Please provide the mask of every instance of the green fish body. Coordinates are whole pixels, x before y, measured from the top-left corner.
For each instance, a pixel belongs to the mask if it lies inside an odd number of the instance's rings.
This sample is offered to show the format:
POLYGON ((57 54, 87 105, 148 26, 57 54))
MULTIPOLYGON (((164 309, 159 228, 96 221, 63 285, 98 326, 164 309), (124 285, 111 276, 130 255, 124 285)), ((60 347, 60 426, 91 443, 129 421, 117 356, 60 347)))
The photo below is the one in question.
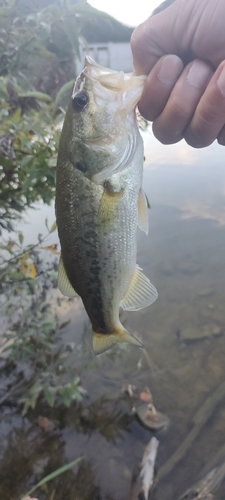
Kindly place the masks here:
POLYGON ((140 342, 129 335, 122 325, 119 318, 119 309, 136 310, 149 305, 158 297, 155 289, 136 264, 137 228, 138 224, 147 234, 148 229, 147 206, 146 199, 142 189, 143 157, 143 144, 136 121, 135 107, 142 93, 145 77, 129 75, 103 68, 87 56, 84 69, 76 81, 65 119, 60 141, 57 166, 56 205, 57 224, 61 246, 61 257, 59 269, 59 288, 64 295, 81 297, 93 327, 93 349, 97 355, 118 342, 129 342, 141 346, 140 342))

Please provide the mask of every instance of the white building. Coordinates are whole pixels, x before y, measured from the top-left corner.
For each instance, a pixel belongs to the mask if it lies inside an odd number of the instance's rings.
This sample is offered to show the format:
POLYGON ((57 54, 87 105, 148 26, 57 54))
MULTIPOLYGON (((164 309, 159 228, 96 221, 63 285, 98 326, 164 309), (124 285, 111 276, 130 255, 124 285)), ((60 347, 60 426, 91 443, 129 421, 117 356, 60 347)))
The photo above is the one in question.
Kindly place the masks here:
POLYGON ((129 42, 106 42, 104 43, 89 43, 89 45, 83 45, 81 49, 81 60, 77 59, 76 62, 76 73, 78 74, 82 71, 84 64, 84 59, 86 55, 90 55, 97 63, 101 65, 109 68, 115 70, 127 72, 133 72, 132 56, 130 44, 129 42))

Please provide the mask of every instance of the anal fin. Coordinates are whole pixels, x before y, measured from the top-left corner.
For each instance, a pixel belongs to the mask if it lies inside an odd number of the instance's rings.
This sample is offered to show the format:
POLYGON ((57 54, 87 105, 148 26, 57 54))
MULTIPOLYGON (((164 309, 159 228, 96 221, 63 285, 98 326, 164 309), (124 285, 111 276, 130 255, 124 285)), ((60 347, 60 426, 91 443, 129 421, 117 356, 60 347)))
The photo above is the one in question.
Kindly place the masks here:
POLYGON ((108 334, 97 333, 93 331, 92 334, 93 336, 92 340, 93 350, 96 355, 100 354, 104 352, 112 347, 116 344, 118 343, 125 342, 130 343, 137 346, 141 348, 143 348, 143 346, 141 342, 135 338, 133 337, 121 326, 121 329, 120 329, 114 333, 108 334))
POLYGON ((59 266, 58 273, 58 287, 61 293, 64 295, 72 298, 73 297, 78 297, 78 295, 74 289, 69 281, 65 268, 63 263, 62 256, 60 256, 59 266))
POLYGON ((126 294, 120 304, 123 309, 132 311, 133 310, 138 310, 142 308, 146 307, 150 305, 157 299, 158 295, 156 288, 152 284, 148 278, 143 274, 141 268, 137 265, 128 290, 126 294))

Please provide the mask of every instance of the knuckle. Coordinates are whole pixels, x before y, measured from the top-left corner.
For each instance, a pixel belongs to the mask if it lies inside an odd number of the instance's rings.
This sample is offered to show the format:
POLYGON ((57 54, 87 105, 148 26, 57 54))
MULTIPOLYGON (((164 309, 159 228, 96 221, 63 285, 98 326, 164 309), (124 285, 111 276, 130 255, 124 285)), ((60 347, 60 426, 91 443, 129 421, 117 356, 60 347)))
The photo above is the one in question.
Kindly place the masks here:
POLYGON ((177 120, 182 121, 189 121, 192 115, 192 108, 190 104, 190 102, 186 101, 184 98, 177 95, 175 95, 171 100, 171 108, 173 111, 174 122, 177 118, 177 120))
POLYGON ((221 104, 220 106, 207 102, 207 105, 199 107, 198 114, 198 119, 200 123, 203 128, 211 127, 221 119, 221 112, 224 116, 224 110, 221 109, 221 104))
POLYGON ((192 146, 196 148, 202 148, 210 145, 216 138, 222 125, 221 120, 224 121, 224 111, 213 105, 208 102, 206 106, 199 107, 196 112, 191 122, 184 133, 184 137, 187 143, 192 146))
POLYGON ((137 26, 132 33, 130 41, 131 49, 133 54, 141 52, 145 47, 145 31, 142 24, 138 26, 137 26))

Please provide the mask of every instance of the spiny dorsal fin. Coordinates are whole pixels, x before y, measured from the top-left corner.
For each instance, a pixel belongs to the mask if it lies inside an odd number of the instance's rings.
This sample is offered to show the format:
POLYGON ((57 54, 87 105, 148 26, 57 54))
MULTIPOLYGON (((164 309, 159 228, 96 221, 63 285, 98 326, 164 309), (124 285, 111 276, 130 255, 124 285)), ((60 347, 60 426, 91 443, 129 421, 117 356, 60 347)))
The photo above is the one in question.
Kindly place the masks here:
POLYGON ((138 225, 141 230, 143 230, 148 236, 148 219, 147 202, 145 194, 142 188, 141 188, 139 192, 138 205, 138 225))
POLYGON ((138 310, 142 308, 146 307, 150 305, 157 299, 158 295, 157 291, 150 281, 142 272, 141 268, 137 265, 131 282, 128 290, 120 305, 123 309, 132 311, 133 310, 138 310))
POLYGON ((113 346, 118 343, 125 342, 130 343, 137 346, 141 348, 143 348, 143 346, 141 342, 135 338, 129 335, 129 334, 126 330, 121 327, 122 328, 114 333, 108 334, 103 334, 97 333, 93 331, 92 333, 93 335, 92 340, 93 350, 96 355, 100 354, 111 348, 113 346))
POLYGON ((61 293, 66 296, 71 297, 78 297, 78 295, 70 283, 63 263, 62 256, 60 256, 59 266, 58 273, 58 287, 61 293))

